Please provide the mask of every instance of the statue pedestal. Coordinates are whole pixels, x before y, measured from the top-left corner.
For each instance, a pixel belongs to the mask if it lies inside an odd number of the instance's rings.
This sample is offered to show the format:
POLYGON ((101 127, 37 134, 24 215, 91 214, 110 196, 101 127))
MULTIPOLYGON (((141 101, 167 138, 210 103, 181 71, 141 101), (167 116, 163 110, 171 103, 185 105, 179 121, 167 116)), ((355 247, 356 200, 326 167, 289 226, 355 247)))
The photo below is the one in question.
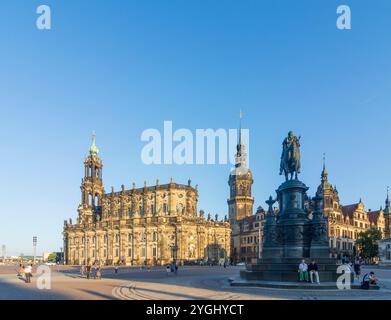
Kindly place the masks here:
POLYGON ((319 277, 321 282, 334 282, 338 279, 336 259, 329 258, 329 250, 327 232, 327 222, 323 216, 322 212, 316 211, 311 221, 308 217, 308 212, 305 211, 304 204, 308 188, 305 184, 298 180, 289 180, 281 184, 276 191, 279 204, 279 215, 275 215, 272 208, 273 201, 269 198, 269 210, 266 219, 264 230, 264 241, 262 254, 262 258, 255 264, 251 265, 247 265, 246 270, 241 271, 240 275, 243 280, 252 281, 298 282, 298 266, 304 258, 309 265, 311 259, 315 260, 318 266, 319 277))

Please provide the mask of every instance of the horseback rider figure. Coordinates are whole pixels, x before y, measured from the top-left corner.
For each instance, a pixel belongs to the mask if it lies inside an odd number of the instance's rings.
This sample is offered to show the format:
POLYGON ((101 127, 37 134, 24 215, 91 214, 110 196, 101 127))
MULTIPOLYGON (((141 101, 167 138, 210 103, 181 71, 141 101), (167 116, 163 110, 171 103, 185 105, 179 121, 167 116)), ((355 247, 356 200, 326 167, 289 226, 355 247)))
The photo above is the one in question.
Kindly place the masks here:
POLYGON ((300 172, 300 136, 298 137, 295 136, 291 130, 287 136, 282 143, 283 149, 281 157, 280 170, 280 175, 284 174, 287 182, 288 178, 288 174, 291 174, 290 179, 293 180, 293 174, 295 174, 296 181, 300 172))

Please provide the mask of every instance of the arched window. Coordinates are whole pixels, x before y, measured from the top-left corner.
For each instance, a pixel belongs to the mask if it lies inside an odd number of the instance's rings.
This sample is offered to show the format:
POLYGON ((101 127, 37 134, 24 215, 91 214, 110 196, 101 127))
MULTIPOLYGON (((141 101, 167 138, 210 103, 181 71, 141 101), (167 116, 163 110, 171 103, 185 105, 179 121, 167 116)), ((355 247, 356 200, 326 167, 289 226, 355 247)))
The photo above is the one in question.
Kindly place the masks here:
POLYGON ((94 198, 94 206, 99 206, 99 196, 96 194, 94 198))

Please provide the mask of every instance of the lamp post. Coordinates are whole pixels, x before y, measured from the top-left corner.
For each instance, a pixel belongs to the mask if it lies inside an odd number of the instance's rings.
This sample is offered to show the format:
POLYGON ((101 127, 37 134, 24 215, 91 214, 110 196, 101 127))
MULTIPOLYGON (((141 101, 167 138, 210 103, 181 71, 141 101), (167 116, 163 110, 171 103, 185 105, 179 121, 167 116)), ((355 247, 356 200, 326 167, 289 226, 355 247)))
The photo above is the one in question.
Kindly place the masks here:
POLYGON ((2 247, 2 251, 3 263, 5 263, 6 253, 6 245, 3 244, 2 247))
POLYGON ((37 236, 33 236, 33 264, 35 264, 36 256, 37 239, 37 236))
POLYGON ((259 227, 258 234, 258 258, 261 259, 261 248, 262 244, 261 233, 261 227, 259 227))

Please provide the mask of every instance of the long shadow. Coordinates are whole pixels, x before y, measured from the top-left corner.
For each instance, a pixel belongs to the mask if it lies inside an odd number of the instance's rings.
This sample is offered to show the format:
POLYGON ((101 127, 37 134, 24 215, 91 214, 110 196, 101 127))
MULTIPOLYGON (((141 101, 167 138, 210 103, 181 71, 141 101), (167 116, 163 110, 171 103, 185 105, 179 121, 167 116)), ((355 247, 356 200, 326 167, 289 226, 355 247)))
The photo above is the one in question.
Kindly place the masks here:
POLYGON ((0 279, 0 300, 69 300, 70 297, 57 292, 53 292, 53 290, 40 290, 36 288, 35 283, 26 283, 23 287, 13 283, 2 281, 0 279))
MULTIPOLYGON (((260 297, 265 299, 278 297, 282 298, 298 300, 303 296, 311 296, 312 292, 308 291, 303 292, 284 289, 270 289, 251 287, 229 287, 228 279, 233 276, 239 276, 239 271, 243 268, 233 267, 228 267, 226 270, 221 267, 213 267, 203 266, 201 267, 188 267, 180 268, 177 275, 173 274, 166 275, 165 269, 154 267, 151 271, 143 270, 133 267, 120 268, 119 273, 115 273, 113 268, 106 267, 102 269, 102 279, 142 282, 179 286, 186 288, 191 292, 191 288, 209 290, 225 294, 245 294, 249 296, 260 297), (195 281, 187 282, 190 279, 195 281)), ((167 291, 163 291, 155 290, 156 293, 165 293, 191 299, 206 299, 200 297, 167 291)), ((69 270, 65 273, 69 276, 76 276, 78 268, 74 268, 72 272, 69 270)), ((153 291, 153 289, 149 289, 137 287, 138 290, 153 291)), ((328 294, 325 292, 317 292, 322 297, 328 294)))
POLYGON ((109 295, 103 294, 99 292, 85 289, 80 288, 77 290, 94 295, 100 297, 104 299, 111 300, 117 300, 114 297, 109 295))
MULTIPOLYGON (((171 295, 179 297, 186 298, 192 300, 212 300, 205 297, 191 295, 187 294, 171 292, 164 291, 155 289, 141 288, 137 288, 137 291, 142 292, 140 291, 145 291, 153 293, 158 293, 162 294, 171 295)), ((174 298, 173 300, 175 300, 174 298)))

